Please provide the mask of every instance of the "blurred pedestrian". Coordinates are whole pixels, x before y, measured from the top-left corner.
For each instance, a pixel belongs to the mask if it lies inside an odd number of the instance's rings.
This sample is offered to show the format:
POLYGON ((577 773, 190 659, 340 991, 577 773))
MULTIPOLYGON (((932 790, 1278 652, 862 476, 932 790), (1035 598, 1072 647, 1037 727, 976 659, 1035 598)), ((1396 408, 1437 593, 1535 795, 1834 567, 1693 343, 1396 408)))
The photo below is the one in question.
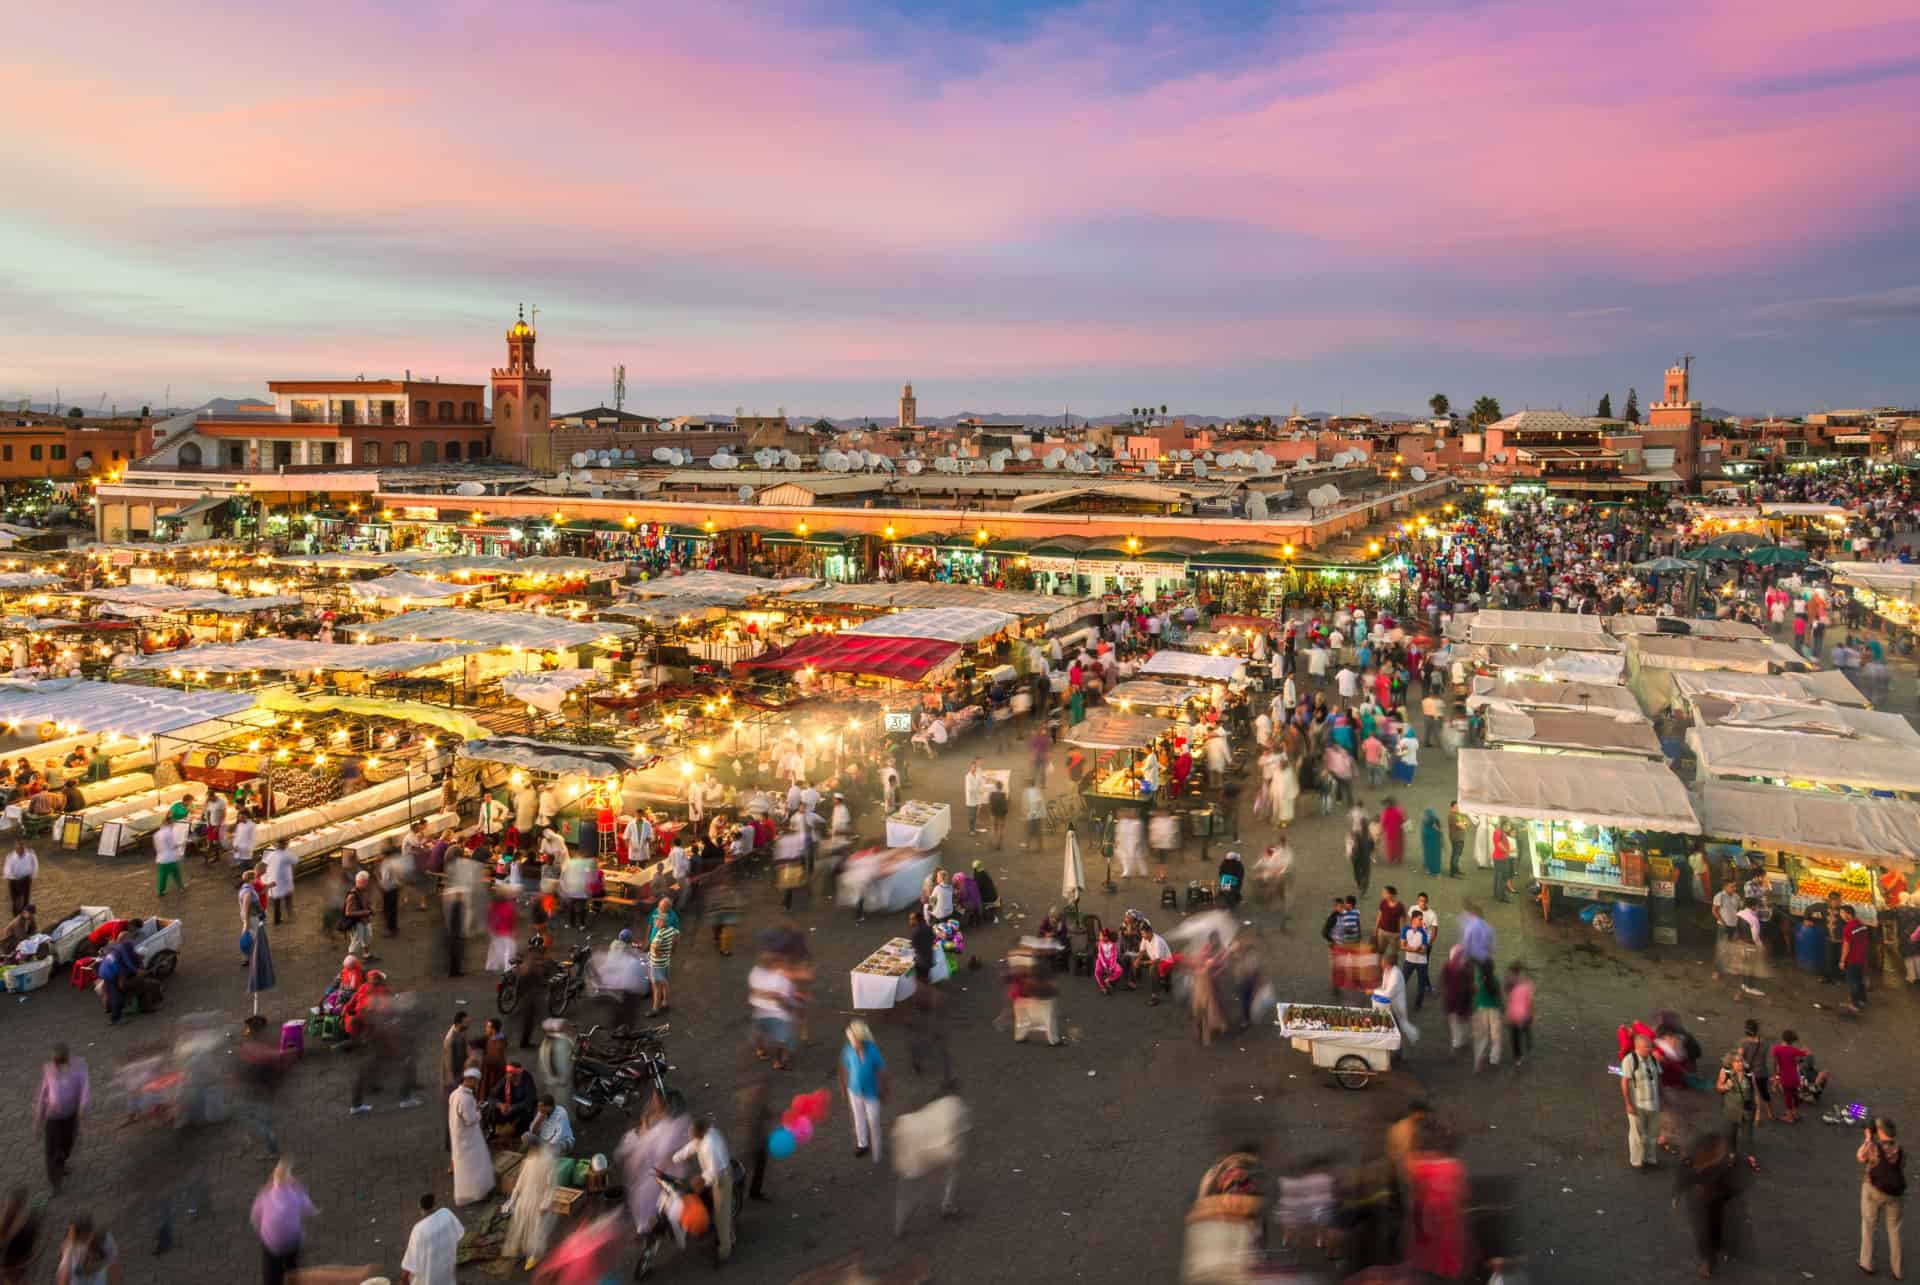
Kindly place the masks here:
POLYGON ((33 1113, 36 1129, 42 1134, 46 1169, 50 1185, 57 1192, 62 1188, 70 1159, 78 1140, 80 1120, 90 1104, 90 1082, 86 1062, 72 1058, 66 1044, 54 1044, 49 1062, 43 1068, 41 1079, 33 1101, 33 1113))
POLYGON ((945 1218, 958 1217, 957 1192, 958 1172, 970 1123, 967 1108, 957 1092, 957 1084, 949 1079, 940 1096, 918 1111, 900 1115, 893 1124, 894 1164, 898 1180, 895 1207, 894 1230, 896 1237, 904 1236, 909 1217, 938 1184, 940 1192, 940 1215, 945 1218))
POLYGON ((847 1026, 838 1075, 849 1102, 854 1132, 856 1158, 866 1156, 871 1150, 876 1164, 880 1162, 882 1105, 887 1089, 885 1062, 865 1021, 856 1019, 847 1026))
POLYGON ((267 1183, 255 1197, 251 1210, 251 1223, 260 1240, 263 1253, 263 1285, 282 1285, 298 1267, 306 1220, 319 1212, 310 1199, 306 1190, 293 1176, 290 1160, 283 1159, 276 1164, 267 1183))
POLYGON ((1726 1210, 1735 1193, 1735 1159, 1723 1134, 1711 1133, 1696 1140, 1676 1175, 1675 1202, 1685 1206, 1694 1240, 1698 1275, 1708 1278, 1725 1250, 1726 1210))
POLYGON ((1876 1225, 1884 1219, 1887 1229, 1889 1266, 1895 1280, 1902 1276, 1902 1206, 1906 1183, 1904 1172, 1904 1153, 1897 1141, 1897 1132, 1893 1120, 1882 1117, 1874 1120, 1856 1154, 1856 1159, 1864 1168, 1861 1192, 1861 1236, 1858 1266, 1864 1274, 1873 1274, 1873 1251, 1876 1225))

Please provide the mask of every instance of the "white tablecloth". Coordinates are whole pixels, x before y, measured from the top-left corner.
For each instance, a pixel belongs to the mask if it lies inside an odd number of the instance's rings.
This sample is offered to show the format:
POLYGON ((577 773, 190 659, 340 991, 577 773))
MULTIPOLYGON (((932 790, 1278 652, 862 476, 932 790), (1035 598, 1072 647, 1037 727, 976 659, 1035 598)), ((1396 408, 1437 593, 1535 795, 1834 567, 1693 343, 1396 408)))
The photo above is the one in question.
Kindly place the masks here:
POLYGON ((891 847, 911 847, 928 850, 938 847, 948 835, 951 827, 952 809, 950 805, 940 804, 932 807, 931 815, 924 821, 917 824, 901 818, 901 811, 889 816, 886 823, 887 844, 891 847))
POLYGON ((878 856, 854 857, 842 872, 835 901, 842 905, 860 905, 867 913, 890 912, 905 910, 919 903, 922 886, 935 867, 936 857, 930 853, 924 857, 900 863, 889 873, 875 877, 880 864, 878 856))
MULTIPOLYGON (((868 1010, 889 1008, 913 994, 917 983, 911 971, 897 977, 861 972, 857 968, 850 973, 853 1008, 868 1010)), ((937 984, 950 976, 944 950, 935 947, 930 979, 937 984)), ((893 953, 911 961, 911 944, 904 938, 894 938, 874 954, 893 953)))

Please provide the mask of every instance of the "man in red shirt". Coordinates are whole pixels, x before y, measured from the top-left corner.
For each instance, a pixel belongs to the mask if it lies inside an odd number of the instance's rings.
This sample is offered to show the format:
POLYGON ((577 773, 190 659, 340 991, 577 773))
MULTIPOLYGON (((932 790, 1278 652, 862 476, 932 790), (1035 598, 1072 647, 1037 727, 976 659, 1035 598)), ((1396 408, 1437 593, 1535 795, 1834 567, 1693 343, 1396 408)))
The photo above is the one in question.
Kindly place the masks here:
POLYGON ((1850 989, 1849 1011, 1857 1013, 1864 1007, 1867 998, 1865 977, 1871 929, 1860 920, 1854 907, 1848 904, 1844 911, 1845 917, 1842 940, 1842 960, 1845 976, 1850 989))

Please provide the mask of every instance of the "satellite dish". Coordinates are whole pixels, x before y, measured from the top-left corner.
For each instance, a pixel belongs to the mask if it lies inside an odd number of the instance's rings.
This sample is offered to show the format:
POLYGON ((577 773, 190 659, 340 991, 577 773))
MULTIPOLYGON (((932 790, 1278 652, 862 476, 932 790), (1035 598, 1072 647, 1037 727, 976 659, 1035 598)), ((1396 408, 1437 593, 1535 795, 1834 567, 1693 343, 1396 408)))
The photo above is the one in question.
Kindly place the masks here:
POLYGON ((989 471, 997 473, 1004 471, 1006 461, 1002 455, 996 455, 989 460, 989 471))
POLYGON ((1259 474, 1268 474, 1274 470, 1275 460, 1264 451, 1257 451, 1252 458, 1252 465, 1259 474))
POLYGON ((1489 471, 1490 465, 1483 461, 1477 465, 1479 471, 1483 473, 1489 471))
POLYGON ((740 503, 749 503, 753 495, 753 487, 743 484, 737 488, 737 496, 740 503))
POLYGON ((673 458, 673 454, 667 447, 655 447, 651 454, 651 458, 656 461, 663 462, 668 462, 673 458))
POLYGON ((739 461, 734 457, 724 452, 720 452, 709 458, 709 466, 714 469, 723 470, 730 470, 736 468, 739 461))
POLYGON ((583 469, 575 473, 575 480, 583 483, 592 482, 592 474, 589 470, 583 469))
POLYGON ((474 497, 484 495, 486 490, 483 485, 477 482, 469 481, 460 483, 455 489, 456 494, 465 497, 474 497))
POLYGON ((1021 462, 1031 462, 1034 458, 1033 452, 1029 448, 1023 447, 1017 453, 1016 458, 1021 462))
POLYGON ((1255 492, 1250 497, 1247 504, 1247 515, 1250 520, 1265 520, 1268 515, 1268 507, 1266 498, 1263 493, 1255 492))
POLYGON ((632 448, 625 448, 622 453, 624 459, 629 461, 638 459, 636 450, 632 448))
POLYGON ((1054 454, 1049 454, 1041 460, 1043 470, 1048 471, 1056 471, 1060 466, 1060 460, 1056 458, 1054 454))
POLYGON ((788 450, 781 455, 781 466, 789 470, 798 470, 801 466, 801 461, 798 455, 788 450))
POLYGON ((907 461, 906 467, 907 472, 911 475, 919 475, 923 470, 924 466, 920 460, 915 459, 907 461))
POLYGON ((1203 479, 1207 477, 1209 469, 1208 463, 1204 459, 1193 462, 1193 474, 1196 479, 1203 479))
POLYGON ((1145 462, 1143 470, 1144 474, 1151 477, 1159 475, 1159 464, 1157 460, 1151 460, 1145 462))
POLYGON ((603 450, 598 453, 598 461, 603 467, 609 465, 613 462, 614 457, 612 452, 607 450, 603 450))
POLYGON ((1410 475, 1413 481, 1418 482, 1422 482, 1426 480, 1427 475, 1425 469, 1420 466, 1415 466, 1410 469, 1410 475))
POLYGON ((574 452, 570 458, 571 465, 576 468, 582 467, 588 464, 590 459, 589 455, 584 452, 574 452))
POLYGON ((1190 450, 1184 449, 1178 452, 1178 458, 1183 461, 1191 461, 1194 457, 1194 453, 1190 450))

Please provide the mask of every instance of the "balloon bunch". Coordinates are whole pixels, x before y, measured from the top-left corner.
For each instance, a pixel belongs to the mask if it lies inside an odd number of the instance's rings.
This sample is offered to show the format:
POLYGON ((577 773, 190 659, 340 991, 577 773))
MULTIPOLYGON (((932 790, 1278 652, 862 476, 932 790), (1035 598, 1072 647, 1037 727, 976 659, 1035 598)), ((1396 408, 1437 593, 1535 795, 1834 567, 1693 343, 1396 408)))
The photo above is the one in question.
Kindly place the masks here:
POLYGON ((783 1159, 791 1157, 800 1145, 810 1141, 818 1125, 826 1119, 830 1111, 831 1095, 830 1090, 823 1089, 810 1093, 796 1095, 789 1107, 782 1114, 780 1127, 773 1130, 768 1139, 768 1151, 774 1158, 783 1159))

